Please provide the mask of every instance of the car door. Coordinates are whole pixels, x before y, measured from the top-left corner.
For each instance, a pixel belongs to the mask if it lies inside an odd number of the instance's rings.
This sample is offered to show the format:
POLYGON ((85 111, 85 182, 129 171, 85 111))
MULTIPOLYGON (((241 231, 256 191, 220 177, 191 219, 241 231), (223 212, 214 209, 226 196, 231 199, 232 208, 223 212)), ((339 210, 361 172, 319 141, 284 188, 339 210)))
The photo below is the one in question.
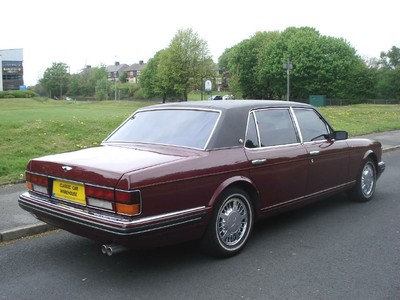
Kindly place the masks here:
POLYGON ((328 192, 333 189, 340 187, 348 181, 348 170, 349 162, 348 145, 346 140, 334 140, 326 137, 334 131, 318 112, 313 109, 301 108, 295 108, 294 112, 299 128, 303 143, 309 155, 309 170, 306 194, 311 195, 328 192))
POLYGON ((269 109, 261 109, 251 112, 249 116, 248 125, 245 142, 245 151, 250 164, 250 174, 251 178, 257 187, 261 197, 261 209, 264 210, 271 208, 278 207, 288 203, 302 199, 306 191, 308 156, 307 152, 301 143, 296 131, 293 120, 291 116, 289 108, 273 108, 269 109))

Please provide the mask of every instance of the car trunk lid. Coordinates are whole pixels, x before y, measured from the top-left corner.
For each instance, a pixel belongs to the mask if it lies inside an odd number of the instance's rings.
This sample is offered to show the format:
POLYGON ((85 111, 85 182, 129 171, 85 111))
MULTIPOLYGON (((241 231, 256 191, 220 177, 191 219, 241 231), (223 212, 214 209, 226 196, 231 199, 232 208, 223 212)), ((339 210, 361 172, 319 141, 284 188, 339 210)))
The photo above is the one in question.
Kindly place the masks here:
POLYGON ((184 159, 188 155, 180 154, 165 153, 133 148, 110 146, 101 146, 66 153, 46 156, 40 158, 32 159, 28 166, 28 171, 35 173, 42 174, 54 178, 58 178, 111 187, 115 187, 122 176, 126 173, 173 162, 179 160, 184 159))

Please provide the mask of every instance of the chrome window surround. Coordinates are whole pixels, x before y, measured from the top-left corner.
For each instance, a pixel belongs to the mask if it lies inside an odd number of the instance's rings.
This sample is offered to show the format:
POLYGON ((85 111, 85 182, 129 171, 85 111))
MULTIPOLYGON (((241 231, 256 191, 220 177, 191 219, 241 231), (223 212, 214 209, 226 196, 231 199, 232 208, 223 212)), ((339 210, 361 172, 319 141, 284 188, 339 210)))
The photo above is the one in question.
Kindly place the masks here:
POLYGON ((119 126, 109 135, 103 140, 102 144, 134 143, 145 144, 152 144, 170 146, 183 148, 190 149, 200 150, 205 151, 209 144, 220 121, 221 116, 222 112, 221 110, 213 109, 194 108, 176 107, 170 108, 172 107, 165 107, 167 108, 146 109, 142 109, 137 111, 132 114, 119 126), (116 141, 108 142, 107 140, 126 123, 132 118, 135 114, 148 111, 159 111, 162 110, 181 110, 198 111, 211 112, 218 113, 218 117, 203 148, 187 147, 179 145, 167 144, 157 143, 135 142, 128 142, 124 141, 120 142, 116 141))
MULTIPOLYGON (((259 128, 257 122, 257 118, 255 112, 265 110, 288 110, 293 126, 298 142, 296 143, 283 144, 279 145, 267 146, 261 147, 261 146, 254 148, 249 148, 245 146, 246 150, 254 150, 268 148, 274 148, 284 146, 296 145, 302 143, 302 139, 301 134, 299 130, 297 119, 295 117, 292 107, 265 107, 267 108, 263 108, 255 109, 250 111, 248 117, 245 134, 247 135, 247 133, 249 129, 249 118, 253 117, 255 121, 256 128, 258 141, 258 144, 261 145, 261 141, 259 128)), ((245 142, 246 140, 246 136, 244 140, 245 142)), ((244 145, 246 144, 244 141, 244 145)))

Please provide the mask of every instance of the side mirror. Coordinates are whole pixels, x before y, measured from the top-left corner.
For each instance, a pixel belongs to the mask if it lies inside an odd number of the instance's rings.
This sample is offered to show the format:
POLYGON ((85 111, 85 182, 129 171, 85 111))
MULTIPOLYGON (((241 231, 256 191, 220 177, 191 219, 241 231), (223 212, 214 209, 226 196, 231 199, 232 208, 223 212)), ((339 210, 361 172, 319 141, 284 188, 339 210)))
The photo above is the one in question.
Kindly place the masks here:
POLYGON ((348 132, 346 131, 335 131, 332 138, 336 140, 344 140, 348 139, 348 132))

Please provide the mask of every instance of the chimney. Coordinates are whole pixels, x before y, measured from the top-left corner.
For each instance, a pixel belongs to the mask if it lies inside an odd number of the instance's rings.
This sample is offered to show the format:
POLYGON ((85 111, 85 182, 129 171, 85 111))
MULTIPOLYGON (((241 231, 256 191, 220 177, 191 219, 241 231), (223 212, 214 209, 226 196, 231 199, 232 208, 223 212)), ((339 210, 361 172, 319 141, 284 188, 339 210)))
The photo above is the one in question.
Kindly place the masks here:
POLYGON ((118 66, 120 64, 117 60, 115 63, 115 66, 118 66))
POLYGON ((143 65, 144 63, 143 59, 142 61, 141 59, 139 62, 140 65, 143 65))

